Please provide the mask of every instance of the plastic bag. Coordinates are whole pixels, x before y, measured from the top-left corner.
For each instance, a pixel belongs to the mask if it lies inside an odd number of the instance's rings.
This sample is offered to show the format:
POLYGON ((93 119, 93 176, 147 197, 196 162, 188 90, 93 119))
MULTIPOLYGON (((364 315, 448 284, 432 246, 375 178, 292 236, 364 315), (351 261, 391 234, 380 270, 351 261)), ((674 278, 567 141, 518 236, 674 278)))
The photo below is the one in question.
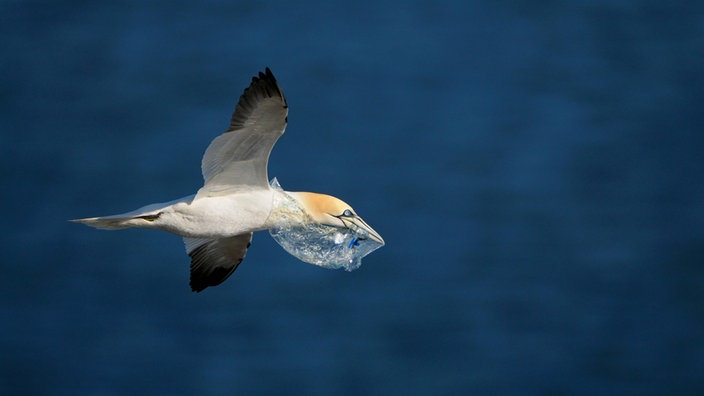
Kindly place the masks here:
POLYGON ((286 222, 288 226, 280 228, 273 228, 269 230, 270 234, 276 242, 290 254, 305 262, 326 268, 334 269, 343 268, 349 272, 360 267, 362 258, 384 245, 367 238, 366 231, 355 229, 327 226, 316 223, 303 209, 296 200, 284 192, 275 177, 270 183, 273 188, 279 192, 274 199, 274 210, 276 216, 290 217, 291 221, 286 222))

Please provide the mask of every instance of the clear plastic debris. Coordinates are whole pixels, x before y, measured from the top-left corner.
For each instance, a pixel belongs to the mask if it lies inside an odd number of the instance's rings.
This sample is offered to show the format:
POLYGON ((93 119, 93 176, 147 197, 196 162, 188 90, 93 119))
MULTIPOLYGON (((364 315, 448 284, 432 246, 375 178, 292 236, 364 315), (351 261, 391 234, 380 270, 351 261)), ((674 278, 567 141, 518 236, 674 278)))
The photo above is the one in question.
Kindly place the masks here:
POLYGON ((272 187, 281 193, 275 195, 274 208, 275 216, 291 217, 287 227, 270 229, 270 235, 290 254, 305 262, 326 268, 334 269, 343 268, 348 271, 354 270, 361 266, 361 259, 383 245, 370 239, 364 230, 326 226, 315 223, 294 198, 285 193, 275 177, 270 183, 272 187))

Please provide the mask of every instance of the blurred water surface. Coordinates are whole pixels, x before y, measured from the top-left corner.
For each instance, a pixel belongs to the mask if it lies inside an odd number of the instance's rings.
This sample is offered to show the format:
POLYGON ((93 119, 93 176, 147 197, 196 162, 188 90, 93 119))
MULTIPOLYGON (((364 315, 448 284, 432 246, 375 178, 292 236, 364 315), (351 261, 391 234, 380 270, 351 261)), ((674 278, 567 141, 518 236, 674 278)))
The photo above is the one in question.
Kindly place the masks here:
POLYGON ((700 2, 577 1, 573 2, 407 2, 271 2, 0 2, 0 181, 3 191, 0 357, 0 394, 571 394, 702 394, 704 390, 704 159, 704 75, 704 8, 700 2), (194 193, 200 185, 200 158, 209 141, 226 128, 235 101, 252 76, 267 65, 275 72, 290 104, 289 127, 272 154, 269 171, 287 189, 325 192, 345 198, 385 239, 388 245, 367 257, 357 272, 332 271, 307 265, 286 254, 265 232, 256 235, 245 262, 225 284, 196 295, 188 291, 188 260, 178 236, 142 230, 102 232, 66 222, 70 218, 116 213, 194 193))

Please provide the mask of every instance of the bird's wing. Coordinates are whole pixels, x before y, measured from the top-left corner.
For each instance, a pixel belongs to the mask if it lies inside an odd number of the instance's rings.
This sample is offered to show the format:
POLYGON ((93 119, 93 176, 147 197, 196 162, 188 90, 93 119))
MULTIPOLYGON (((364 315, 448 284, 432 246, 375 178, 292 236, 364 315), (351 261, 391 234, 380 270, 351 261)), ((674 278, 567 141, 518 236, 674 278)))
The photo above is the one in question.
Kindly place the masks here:
POLYGON ((211 142, 202 159, 202 172, 205 183, 198 196, 214 195, 233 188, 252 187, 268 188, 267 164, 272 147, 285 130, 288 110, 285 98, 271 70, 267 67, 265 72, 259 72, 258 76, 253 77, 250 85, 241 96, 232 115, 229 129, 211 142))
POLYGON ((188 238, 184 238, 187 252, 191 258, 190 275, 190 284, 192 291, 199 292, 210 286, 214 286, 218 285, 227 279, 236 269, 243 259, 251 243, 252 237, 252 232, 230 237, 212 240, 188 238))

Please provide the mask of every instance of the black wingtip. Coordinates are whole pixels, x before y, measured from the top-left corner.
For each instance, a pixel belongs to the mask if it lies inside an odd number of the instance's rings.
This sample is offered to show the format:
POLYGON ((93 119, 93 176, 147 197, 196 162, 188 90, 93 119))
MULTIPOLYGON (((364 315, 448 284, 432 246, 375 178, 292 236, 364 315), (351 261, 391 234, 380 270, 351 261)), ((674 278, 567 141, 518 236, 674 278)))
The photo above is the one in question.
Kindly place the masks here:
POLYGON ((265 67, 265 71, 264 72, 260 71, 259 70, 258 75, 252 77, 252 83, 256 83, 260 81, 268 82, 273 84, 276 85, 277 81, 275 77, 271 71, 269 67, 265 67))
POLYGON ((195 249, 189 254, 191 261, 189 285, 192 291, 198 293, 207 288, 219 285, 231 276, 243 260, 243 257, 238 259, 234 262, 225 260, 221 261, 209 261, 208 256, 208 244, 204 244, 195 249))
POLYGON ((244 91, 240 97, 230 121, 230 127, 227 132, 235 130, 243 127, 247 119, 259 102, 267 98, 273 98, 277 97, 281 99, 283 108, 287 109, 288 107, 285 97, 282 91, 269 67, 266 67, 264 72, 259 71, 257 75, 253 76, 250 84, 244 91))
MULTIPOLYGON (((209 287, 213 287, 219 285, 231 275, 236 268, 236 266, 230 269, 222 268, 213 269, 208 275, 200 274, 196 274, 192 273, 189 284, 193 293, 194 292, 199 293, 209 287)), ((237 265, 242 261, 241 259, 237 265)))
POLYGON ((191 257, 190 276, 190 280, 189 284, 192 291, 198 293, 209 287, 217 286, 230 277, 242 262, 251 243, 252 239, 252 233, 247 233, 229 237, 208 241, 193 249, 187 254, 191 257))

